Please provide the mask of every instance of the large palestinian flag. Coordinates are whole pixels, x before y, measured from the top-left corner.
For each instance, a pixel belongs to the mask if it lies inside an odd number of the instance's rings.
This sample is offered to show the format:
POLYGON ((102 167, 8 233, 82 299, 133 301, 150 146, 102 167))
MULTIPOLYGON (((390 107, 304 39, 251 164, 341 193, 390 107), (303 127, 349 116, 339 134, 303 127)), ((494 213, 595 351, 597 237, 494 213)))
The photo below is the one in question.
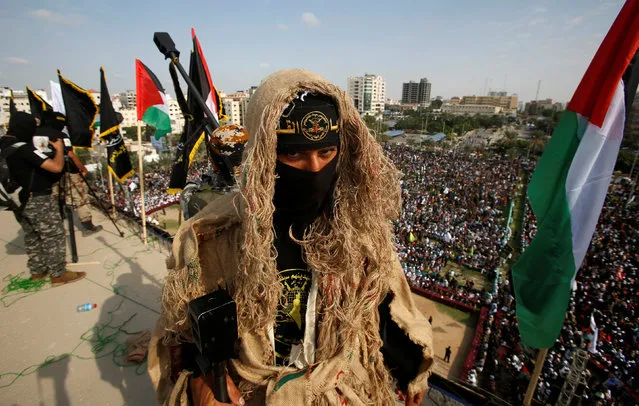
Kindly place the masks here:
POLYGON ((142 121, 156 128, 155 138, 158 139, 171 131, 169 112, 166 100, 166 96, 163 88, 155 74, 147 67, 140 60, 136 59, 136 95, 137 119, 142 121))
POLYGON ((558 337, 564 321, 572 284, 585 256, 607 193, 623 135, 628 99, 631 104, 637 87, 638 63, 630 64, 639 47, 639 0, 630 0, 625 4, 591 63, 561 119, 538 164, 529 184, 528 193, 531 205, 538 220, 538 232, 513 269, 518 325, 524 344, 536 348, 550 348, 558 337))

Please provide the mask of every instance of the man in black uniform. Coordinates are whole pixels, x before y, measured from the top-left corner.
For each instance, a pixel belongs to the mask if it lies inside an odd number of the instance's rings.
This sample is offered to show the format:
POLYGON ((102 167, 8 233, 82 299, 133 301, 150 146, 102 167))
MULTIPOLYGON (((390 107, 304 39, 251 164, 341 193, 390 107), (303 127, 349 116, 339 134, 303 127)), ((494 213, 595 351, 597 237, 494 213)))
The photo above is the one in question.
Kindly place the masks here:
POLYGON ((77 213, 83 228, 83 235, 86 236, 98 231, 102 230, 102 226, 93 224, 91 211, 89 209, 89 201, 88 188, 82 177, 88 173, 87 169, 71 148, 71 142, 67 135, 62 131, 66 125, 66 118, 62 113, 50 111, 44 111, 42 114, 42 120, 41 124, 36 131, 36 135, 46 136, 51 140, 63 136, 68 151, 69 165, 65 165, 65 169, 68 173, 62 181, 54 184, 52 190, 52 195, 54 200, 59 199, 59 186, 65 186, 64 195, 66 200, 65 204, 74 208, 77 213))
POLYGON ((54 150, 54 157, 50 158, 34 146, 33 137, 36 130, 36 121, 32 115, 22 112, 16 112, 11 116, 7 133, 0 141, 0 149, 4 149, 12 145, 15 151, 6 158, 11 176, 22 188, 19 195, 23 210, 18 217, 25 234, 25 247, 28 257, 27 265, 30 271, 32 280, 40 280, 50 274, 52 286, 59 286, 82 279, 87 275, 83 272, 66 271, 66 253, 65 234, 57 202, 51 197, 52 185, 59 180, 64 164, 64 147, 63 140, 59 138, 54 142, 48 141, 54 150))

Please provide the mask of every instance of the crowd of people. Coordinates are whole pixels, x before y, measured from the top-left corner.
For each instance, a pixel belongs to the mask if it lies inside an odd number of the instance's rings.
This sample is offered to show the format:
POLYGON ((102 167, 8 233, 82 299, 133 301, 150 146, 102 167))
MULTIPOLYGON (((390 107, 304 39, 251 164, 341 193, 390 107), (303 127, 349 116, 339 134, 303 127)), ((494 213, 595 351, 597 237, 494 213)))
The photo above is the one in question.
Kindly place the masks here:
MULTIPOLYGON (((180 193, 172 194, 167 193, 172 170, 169 166, 168 168, 161 168, 144 174, 145 184, 145 208, 147 215, 174 204, 179 204, 180 193)), ((120 186, 114 183, 114 198, 116 207, 126 213, 131 213, 138 218, 141 214, 141 197, 140 178, 136 172, 120 186)), ((193 162, 189 170, 187 178, 187 182, 200 180, 201 176, 207 173, 208 166, 206 160, 201 162, 193 162)), ((109 201, 108 192, 109 194, 108 182, 105 178, 101 183, 99 179, 96 179, 97 190, 104 194, 106 201, 109 201)))
MULTIPOLYGON (((638 274, 639 256, 635 248, 639 239, 638 208, 631 196, 633 186, 622 178, 617 178, 612 183, 587 255, 578 273, 562 331, 555 345, 549 350, 534 398, 542 404, 555 404, 559 397, 577 351, 588 351, 589 360, 576 392, 584 405, 622 405, 639 403, 639 328, 637 324, 639 284, 638 274)), ((492 391, 510 402, 521 403, 521 395, 525 390, 532 372, 535 353, 521 345, 518 334, 512 285, 506 279, 491 307, 492 318, 488 317, 486 330, 488 358, 492 361, 485 365, 478 365, 466 380, 492 391)), ((531 240, 536 229, 534 215, 528 205, 523 231, 531 240)))
MULTIPOLYGON (((404 174, 402 188, 404 205, 402 218, 395 225, 399 256, 411 285, 440 295, 448 300, 486 307, 485 317, 481 319, 471 364, 464 377, 467 382, 492 392, 512 403, 521 403, 534 366, 536 351, 523 345, 518 334, 514 293, 510 277, 500 283, 493 296, 459 283, 455 276, 443 271, 449 260, 480 270, 495 269, 498 265, 504 236, 508 201, 516 194, 516 185, 525 181, 518 177, 521 168, 531 173, 534 168, 530 161, 506 161, 502 157, 492 158, 443 152, 422 151, 400 146, 386 147, 386 152, 404 174)), ((578 274, 563 330, 555 346, 549 351, 534 399, 543 404, 553 404, 557 401, 577 351, 590 349, 588 366, 577 392, 586 405, 614 404, 621 405, 639 401, 635 396, 639 393, 639 329, 637 325, 639 282, 637 278, 639 259, 636 248, 639 237, 637 206, 631 192, 632 185, 627 179, 616 178, 612 184, 587 256, 578 274), (597 327, 597 343, 593 345, 595 335, 591 326, 593 320, 597 327)), ((530 204, 525 202, 521 241, 523 251, 535 236, 537 225, 530 204)))
POLYGON ((527 199, 524 207, 523 218, 523 222, 521 238, 521 251, 523 252, 528 246, 534 237, 536 233, 537 229, 537 225, 533 211, 528 200, 527 199))
MULTIPOLYGON (((481 271, 491 280, 500 281, 497 271, 506 233, 506 219, 508 206, 522 181, 520 170, 531 171, 530 162, 507 159, 503 157, 460 154, 450 151, 424 151, 402 146, 386 146, 385 151, 403 174, 402 187, 403 213, 395 225, 397 249, 409 283, 415 287, 476 310, 486 308, 473 349, 472 363, 463 378, 472 385, 479 386, 513 403, 520 403, 534 367, 535 351, 522 345, 517 328, 514 294, 510 278, 505 278, 489 292, 475 288, 472 282, 460 282, 460 275, 444 270, 450 261, 481 271)), ((638 207, 631 195, 632 183, 618 177, 612 184, 587 256, 578 274, 563 330, 555 346, 549 351, 535 396, 537 402, 553 404, 557 400, 577 349, 592 349, 584 383, 579 390, 585 404, 623 404, 633 394, 639 393, 639 330, 637 326, 639 282, 638 276, 639 256, 636 247, 639 240, 638 207), (591 320, 597 324, 598 335, 595 349, 591 320)), ((177 201, 180 196, 167 194, 170 169, 145 174, 145 191, 147 212, 177 201)), ((116 188, 116 203, 123 211, 138 214, 140 209, 139 179, 134 175, 123 188, 116 188)), ((525 202, 521 241, 523 251, 534 237, 537 227, 530 204, 525 202)), ((189 180, 199 179, 206 167, 205 161, 190 168, 189 180)))
MULTIPOLYGON (((638 206, 632 201, 633 185, 626 179, 619 177, 612 182, 587 255, 576 277, 576 288, 570 302, 566 320, 560 337, 553 350, 554 359, 545 366, 544 373, 545 382, 551 387, 563 378, 566 367, 571 362, 574 351, 587 343, 591 354, 590 382, 584 390, 593 404, 621 404, 630 391, 639 395, 639 327, 637 321, 639 314, 639 255, 637 248, 639 237, 638 206), (593 322, 597 331, 596 340, 591 326, 593 322)), ((549 396, 553 396, 556 391, 550 391, 549 396)), ((639 397, 633 400, 639 403, 639 397)))
POLYGON ((510 160, 498 155, 489 157, 480 155, 456 153, 452 151, 432 151, 418 150, 403 146, 386 146, 386 153, 403 174, 402 185, 403 213, 396 225, 396 233, 400 258, 406 266, 421 271, 441 270, 446 260, 451 259, 458 263, 474 269, 486 271, 495 269, 498 265, 506 228, 506 219, 508 206, 515 193, 520 174, 520 166, 518 160, 510 160))

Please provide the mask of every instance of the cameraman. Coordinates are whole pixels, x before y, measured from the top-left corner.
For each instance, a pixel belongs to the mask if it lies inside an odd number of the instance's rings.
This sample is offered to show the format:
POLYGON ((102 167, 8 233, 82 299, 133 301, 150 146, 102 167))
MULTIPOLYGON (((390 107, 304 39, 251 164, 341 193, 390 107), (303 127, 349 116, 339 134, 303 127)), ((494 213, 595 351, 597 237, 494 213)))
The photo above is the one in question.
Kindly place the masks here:
POLYGON ((102 226, 93 224, 91 212, 88 207, 89 200, 87 186, 83 178, 87 173, 87 169, 74 152, 67 134, 62 131, 66 125, 66 117, 61 113, 49 111, 42 112, 42 120, 41 124, 36 131, 36 135, 46 136, 52 141, 60 137, 64 139, 66 152, 70 161, 69 165, 65 165, 64 172, 68 172, 68 176, 53 185, 52 194, 54 200, 60 200, 59 191, 62 184, 64 187, 63 194, 66 201, 64 203, 69 206, 73 206, 77 213, 83 228, 83 237, 102 230, 102 226))
POLYGON ((66 238, 59 210, 51 196, 53 182, 57 182, 64 165, 63 154, 64 146, 62 138, 50 143, 54 150, 54 156, 50 158, 35 147, 33 138, 37 126, 35 118, 28 113, 17 112, 11 115, 7 135, 0 139, 0 148, 4 149, 13 144, 22 143, 7 159, 10 175, 22 188, 19 194, 22 212, 16 214, 25 234, 25 247, 28 257, 27 265, 30 271, 32 280, 40 280, 50 274, 52 286, 59 286, 82 279, 87 275, 83 272, 66 271, 66 244, 60 242, 66 238))

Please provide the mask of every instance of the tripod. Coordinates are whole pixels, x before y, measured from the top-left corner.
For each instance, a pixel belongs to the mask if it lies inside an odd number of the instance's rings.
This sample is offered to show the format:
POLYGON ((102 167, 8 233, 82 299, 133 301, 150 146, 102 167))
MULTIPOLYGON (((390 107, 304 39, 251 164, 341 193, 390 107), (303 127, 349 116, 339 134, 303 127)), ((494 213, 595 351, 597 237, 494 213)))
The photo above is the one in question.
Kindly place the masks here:
POLYGON ((65 163, 65 171, 62 178, 60 179, 58 197, 60 205, 60 211, 63 218, 66 216, 68 223, 72 258, 72 262, 77 263, 78 259, 74 225, 73 212, 75 207, 73 197, 73 186, 71 182, 71 171, 72 166, 76 169, 91 195, 95 200, 103 213, 107 216, 122 238, 125 234, 120 230, 115 221, 110 214, 89 184, 86 178, 82 173, 69 158, 66 153, 64 157, 65 163), (69 194, 71 205, 66 204, 67 190, 69 194))

